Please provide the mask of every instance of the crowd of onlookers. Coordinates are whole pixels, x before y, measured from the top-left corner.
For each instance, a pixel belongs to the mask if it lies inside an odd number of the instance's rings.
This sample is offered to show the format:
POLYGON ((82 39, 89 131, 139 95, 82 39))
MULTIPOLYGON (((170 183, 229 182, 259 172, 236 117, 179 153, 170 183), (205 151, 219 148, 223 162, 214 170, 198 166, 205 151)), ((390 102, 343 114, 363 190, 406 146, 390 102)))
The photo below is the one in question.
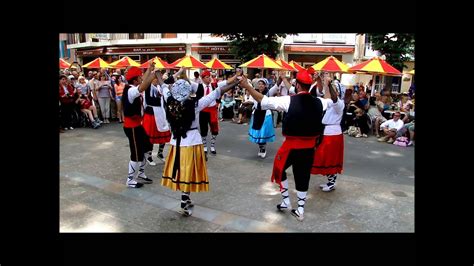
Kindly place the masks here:
POLYGON ((122 72, 119 68, 113 72, 106 70, 95 71, 93 70, 88 71, 85 77, 80 71, 74 70, 67 70, 61 71, 59 78, 60 132, 64 132, 64 130, 71 130, 75 127, 80 127, 89 126, 96 129, 102 125, 109 123, 113 120, 117 120, 121 124, 123 121, 123 117, 121 99, 123 90, 126 82, 122 72))
MULTIPOLYGON (((392 143, 402 146, 413 146, 415 136, 415 88, 413 83, 408 93, 395 94, 385 90, 371 94, 372 81, 365 85, 361 82, 347 88, 335 79, 340 93, 339 97, 344 101, 345 105, 341 126, 344 134, 357 138, 366 138, 370 135, 377 137, 380 142, 392 143)), ((114 120, 123 123, 123 117, 121 99, 126 80, 121 69, 117 69, 113 71, 103 69, 99 71, 90 70, 85 77, 79 70, 61 70, 59 79, 60 111, 60 132, 78 127, 100 128, 102 124, 107 124, 114 120)), ((229 91, 222 96, 219 105, 219 121, 229 120, 239 124, 248 124, 255 104, 249 93, 237 86, 234 90, 229 91)), ((269 72, 264 80, 268 89, 267 96, 294 95, 294 79, 280 78, 276 72, 269 72)), ((281 112, 273 111, 274 128, 280 126, 285 114, 281 112)), ((215 88, 224 77, 217 77, 216 72, 211 73, 211 85, 215 88)), ((257 82, 262 79, 259 72, 250 81, 254 87, 257 87, 257 82)), ((322 96, 324 92, 318 91, 314 85, 314 96, 322 96)), ((194 72, 194 81, 200 83, 199 72, 194 72)), ((316 73, 313 84, 316 85, 316 73)))

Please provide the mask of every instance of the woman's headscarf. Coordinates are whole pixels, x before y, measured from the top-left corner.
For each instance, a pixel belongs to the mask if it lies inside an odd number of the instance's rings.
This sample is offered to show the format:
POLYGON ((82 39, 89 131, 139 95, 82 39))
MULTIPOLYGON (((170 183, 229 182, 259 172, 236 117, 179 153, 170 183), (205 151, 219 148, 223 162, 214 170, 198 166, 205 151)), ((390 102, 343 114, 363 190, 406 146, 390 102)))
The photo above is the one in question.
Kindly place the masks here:
POLYGON ((180 102, 182 102, 188 98, 191 92, 191 85, 186 81, 182 79, 179 79, 173 84, 171 90, 170 89, 172 97, 175 99, 180 102))

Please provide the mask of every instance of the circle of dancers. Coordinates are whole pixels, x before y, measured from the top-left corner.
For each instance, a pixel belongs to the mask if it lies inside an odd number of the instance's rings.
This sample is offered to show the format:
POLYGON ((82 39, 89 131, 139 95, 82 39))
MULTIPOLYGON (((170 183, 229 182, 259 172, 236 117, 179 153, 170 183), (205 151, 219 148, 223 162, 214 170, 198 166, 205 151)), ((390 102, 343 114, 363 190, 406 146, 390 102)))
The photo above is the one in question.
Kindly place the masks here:
POLYGON ((272 112, 283 112, 282 133, 285 139, 274 158, 271 180, 279 185, 282 199, 276 206, 277 211, 288 212, 298 220, 303 221, 307 193, 311 174, 327 175, 328 182, 320 185, 321 190, 327 192, 335 190, 337 175, 343 171, 343 135, 340 124, 344 108, 344 103, 339 96, 335 84, 327 75, 317 74, 315 83, 310 72, 303 70, 298 72, 295 79, 290 82, 282 71, 279 81, 270 88, 267 79, 260 78, 253 84, 239 68, 234 75, 217 83, 211 77, 212 73, 206 70, 193 80, 187 78, 184 67, 171 76, 156 69, 153 62, 144 74, 140 68, 132 67, 127 71, 125 78, 128 82, 123 89, 123 130, 129 141, 130 155, 126 185, 131 188, 139 188, 154 181, 145 174, 145 164, 156 165, 152 158, 153 143, 159 145, 157 158, 164 162, 161 185, 175 191, 181 191, 180 213, 185 216, 192 216, 194 204, 190 197, 191 192, 209 192, 209 179, 207 171, 208 149, 208 134, 210 130, 210 154, 217 157, 216 142, 219 131, 218 116, 218 100, 227 92, 233 89, 238 85, 249 93, 249 100, 253 102, 253 109, 248 129, 249 141, 258 145, 258 156, 262 159, 266 157, 266 143, 275 141, 275 133, 272 112), (296 205, 292 205, 290 196, 286 171, 292 165, 296 194, 296 205), (166 159, 163 153, 164 147, 167 142, 170 146, 166 159))

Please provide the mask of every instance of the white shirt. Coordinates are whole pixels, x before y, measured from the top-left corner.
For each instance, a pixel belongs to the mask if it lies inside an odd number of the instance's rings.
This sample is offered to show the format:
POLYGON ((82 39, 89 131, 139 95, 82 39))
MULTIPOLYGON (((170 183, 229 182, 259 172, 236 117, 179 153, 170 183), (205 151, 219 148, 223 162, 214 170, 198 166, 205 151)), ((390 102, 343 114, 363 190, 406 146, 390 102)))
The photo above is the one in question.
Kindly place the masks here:
POLYGON ((388 127, 388 129, 392 129, 393 128, 397 129, 397 131, 401 129, 403 127, 404 123, 401 119, 398 119, 396 122, 392 119, 391 119, 384 122, 380 125, 380 128, 388 127))
MULTIPOLYGON (((221 87, 227 84, 227 81, 223 81, 218 83, 218 88, 213 91, 209 94, 203 97, 198 101, 198 105, 195 109, 195 119, 192 123, 190 128, 195 128, 197 129, 190 130, 186 133, 187 137, 181 139, 180 147, 184 147, 191 146, 202 144, 202 138, 199 131, 199 112, 210 105, 213 101, 214 102, 221 97, 220 90, 221 87)), ((166 102, 171 93, 168 84, 163 84, 161 87, 166 102)), ((176 146, 176 140, 173 135, 170 142, 171 145, 176 146)))
MULTIPOLYGON (((133 103, 134 100, 141 95, 140 91, 138 90, 138 86, 131 85, 131 86, 128 90, 128 97, 129 103, 133 103)), ((143 109, 142 107, 141 115, 143 115, 143 109)))
POLYGON ((324 97, 325 92, 325 88, 323 86, 323 89, 322 94, 319 90, 317 86, 316 86, 318 82, 313 83, 310 87, 309 92, 313 91, 312 90, 312 89, 316 90, 316 93, 317 97, 324 97))
MULTIPOLYGON (((166 112, 164 108, 164 104, 163 97, 160 97, 161 106, 154 106, 152 107, 154 115, 155 122, 158 130, 160 132, 165 132, 169 130, 170 130, 169 124, 166 118, 166 112)), ((151 83, 150 96, 155 97, 160 93, 161 95, 162 91, 159 85, 156 86, 152 84, 151 83)), ((143 102, 145 109, 147 105, 146 101, 146 97, 145 96, 143 102)))
POLYGON ((282 81, 279 86, 276 84, 269 90, 268 95, 271 96, 275 96, 280 90, 280 95, 283 96, 289 95, 289 91, 284 84, 284 82, 282 81))
POLYGON ((131 85, 129 89, 128 90, 128 97, 129 103, 133 103, 134 99, 140 96, 140 91, 138 90, 138 86, 131 85))
MULTIPOLYGON (((191 80, 190 82, 191 84, 191 88, 193 92, 196 92, 199 85, 200 84, 191 80)), ((211 93, 213 91, 212 87, 210 83, 207 85, 203 83, 199 83, 202 84, 203 85, 204 91, 204 96, 206 96, 207 88, 208 86, 211 93)), ((218 87, 219 87, 223 86, 227 84, 227 81, 225 80, 223 81, 218 82, 218 87)), ((208 107, 216 106, 217 104, 218 103, 214 102, 208 107)))
MULTIPOLYGON (((289 98, 293 96, 270 97, 264 96, 261 102, 262 109, 271 109, 275 110, 288 112, 289 107, 291 99, 289 98)), ((323 108, 323 112, 327 109, 329 101, 332 102, 332 100, 330 99, 325 99, 320 97, 316 97, 321 101, 323 108)))
POLYGON ((344 109, 345 106, 343 101, 338 98, 336 103, 334 103, 331 98, 329 100, 326 112, 322 120, 322 123, 326 125, 324 131, 324 135, 338 135, 342 134, 342 132, 340 124, 341 122, 344 109))
MULTIPOLYGON (((249 101, 252 101, 254 103, 253 106, 252 110, 252 114, 254 114, 256 109, 257 109, 258 105, 258 102, 250 95, 249 101)), ((263 104, 262 106, 262 110, 266 110, 265 116, 267 116, 272 115, 272 114, 271 110, 267 108, 263 108, 263 104)), ((270 97, 273 98, 280 98, 278 97, 270 97)), ((263 96, 266 97, 268 96, 263 96)))

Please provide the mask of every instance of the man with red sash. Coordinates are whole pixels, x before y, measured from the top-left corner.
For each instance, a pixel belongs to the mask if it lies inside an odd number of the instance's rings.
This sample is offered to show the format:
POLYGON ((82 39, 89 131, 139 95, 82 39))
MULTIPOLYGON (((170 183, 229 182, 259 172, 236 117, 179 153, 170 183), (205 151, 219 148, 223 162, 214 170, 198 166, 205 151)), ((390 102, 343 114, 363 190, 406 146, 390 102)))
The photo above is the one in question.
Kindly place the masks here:
MULTIPOLYGON (((202 140, 204 147, 204 151, 207 157, 208 148, 207 150, 207 145, 208 125, 210 126, 211 136, 211 144, 210 151, 211 149, 211 154, 216 155, 215 144, 219 129, 218 124, 218 106, 216 101, 213 101, 211 104, 200 112, 199 121, 200 135, 201 133, 202 140)), ((211 84, 210 72, 206 70, 201 73, 202 83, 198 84, 196 94, 197 100, 209 94, 214 90, 211 84)), ((196 85, 191 82, 192 86, 196 85)))
POLYGON ((240 83, 242 87, 248 89, 252 97, 261 104, 261 109, 269 109, 281 111, 285 111, 287 114, 283 120, 282 127, 282 133, 285 137, 285 141, 278 151, 275 157, 271 181, 279 184, 282 197, 282 202, 277 205, 277 209, 281 211, 290 209, 292 214, 301 222, 304 218, 304 206, 310 178, 310 173, 313 161, 314 149, 318 138, 322 131, 322 123, 323 111, 327 108, 327 103, 324 99, 313 97, 308 91, 312 83, 311 75, 305 69, 297 73, 296 95, 291 96, 271 97, 264 96, 255 90, 246 80, 240 83), (298 205, 297 209, 291 209, 291 207, 288 190, 288 180, 285 170, 292 165, 297 193, 298 205))
POLYGON ((129 169, 126 184, 128 187, 135 188, 143 187, 143 184, 151 184, 153 181, 145 175, 144 170, 146 162, 145 160, 147 153, 153 148, 148 138, 142 125, 144 111, 143 108, 143 101, 142 92, 149 88, 154 77, 152 73, 154 69, 154 64, 153 62, 145 73, 142 80, 142 71, 137 67, 131 67, 127 72, 125 77, 128 83, 124 88, 122 98, 124 117, 124 123, 123 125, 124 131, 129 140, 130 154, 129 169), (142 182, 138 182, 135 178, 136 175, 138 175, 137 179, 142 182))

